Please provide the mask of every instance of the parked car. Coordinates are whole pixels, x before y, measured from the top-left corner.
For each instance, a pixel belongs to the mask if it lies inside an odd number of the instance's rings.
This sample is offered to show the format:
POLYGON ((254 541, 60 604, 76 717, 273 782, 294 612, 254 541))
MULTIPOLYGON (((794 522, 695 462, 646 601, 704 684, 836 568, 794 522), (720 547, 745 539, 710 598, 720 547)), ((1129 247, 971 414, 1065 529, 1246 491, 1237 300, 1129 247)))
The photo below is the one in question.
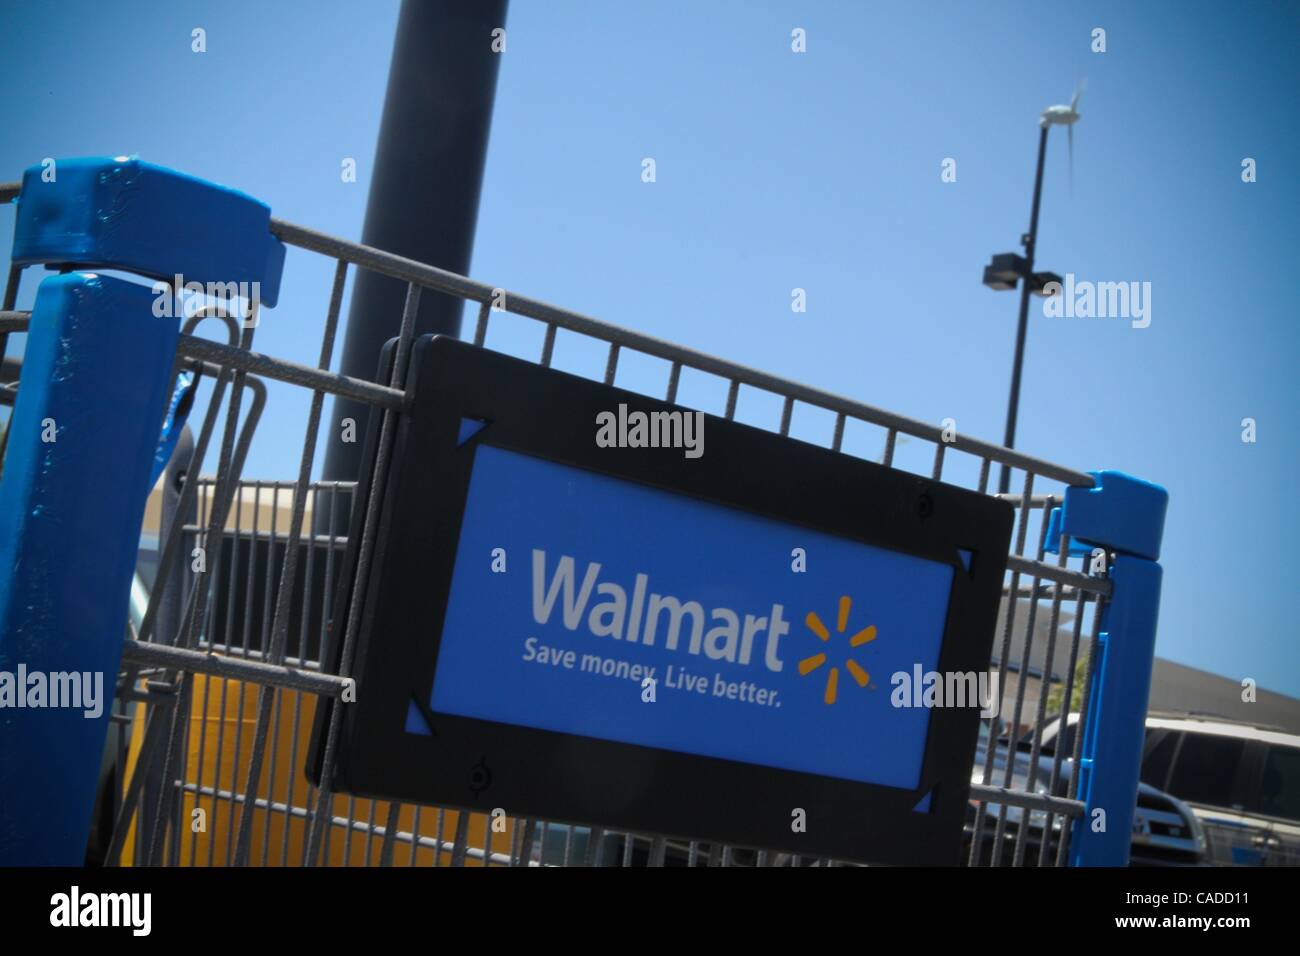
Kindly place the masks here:
MULTIPOLYGON (((1210 862, 1216 865, 1300 865, 1300 736, 1275 727, 1201 714, 1152 712, 1147 718, 1141 777, 1146 784, 1165 790, 1189 805, 1205 831, 1210 862)), ((1064 746, 1070 751, 1079 716, 1070 713, 1063 737, 1064 746)), ((1044 730, 1044 743, 1049 749, 1054 745, 1056 724, 1044 730)))
MULTIPOLYGON (((1137 790, 1130 854, 1130 866, 1183 866, 1204 865, 1209 857, 1205 832, 1193 810, 1177 798, 1141 781, 1137 790)), ((1010 865, 1021 826, 1026 827, 1024 862, 1036 866, 1043 839, 1048 839, 1048 862, 1054 862, 1065 818, 1053 814, 1049 833, 1047 812, 1006 805, 999 861, 1010 865)), ((1072 738, 1067 739, 1056 780, 1052 786, 1057 738, 1057 720, 1044 727, 1032 792, 1044 795, 1067 796, 1073 775, 1072 738)), ((1011 761, 1010 789, 1030 791, 1032 739, 1019 739, 1013 749, 1005 736, 995 740, 990 785, 1003 786, 1007 765, 1011 761)), ((984 803, 971 799, 966 829, 968 851, 981 812, 984 816, 977 862, 985 865, 992 859, 1002 804, 984 803)), ((989 745, 989 725, 982 722, 971 784, 982 783, 989 745)))
POLYGON ((1300 736, 1274 727, 1197 714, 1152 713, 1148 718, 1141 778, 1177 795, 1191 806, 1206 829, 1212 862, 1221 865, 1300 866, 1300 736))

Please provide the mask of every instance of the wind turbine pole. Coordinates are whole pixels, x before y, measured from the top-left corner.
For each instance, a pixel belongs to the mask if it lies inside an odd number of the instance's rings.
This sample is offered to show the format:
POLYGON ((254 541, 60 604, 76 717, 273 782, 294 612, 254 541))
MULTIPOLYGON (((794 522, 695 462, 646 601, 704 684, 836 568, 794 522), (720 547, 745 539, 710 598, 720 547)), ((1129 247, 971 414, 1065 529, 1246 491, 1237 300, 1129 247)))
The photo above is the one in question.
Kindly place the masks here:
MULTIPOLYGON (((1021 283, 1021 295, 1004 444, 1009 449, 1014 447, 1029 304, 1031 292, 1029 278, 1033 273, 1045 154, 1049 123, 1043 122, 1041 126, 1036 173, 1029 230, 1022 238, 1026 262, 1025 276, 1021 283)), ((1005 462, 1001 467, 998 492, 1005 495, 1009 490, 1010 471, 1005 462)))

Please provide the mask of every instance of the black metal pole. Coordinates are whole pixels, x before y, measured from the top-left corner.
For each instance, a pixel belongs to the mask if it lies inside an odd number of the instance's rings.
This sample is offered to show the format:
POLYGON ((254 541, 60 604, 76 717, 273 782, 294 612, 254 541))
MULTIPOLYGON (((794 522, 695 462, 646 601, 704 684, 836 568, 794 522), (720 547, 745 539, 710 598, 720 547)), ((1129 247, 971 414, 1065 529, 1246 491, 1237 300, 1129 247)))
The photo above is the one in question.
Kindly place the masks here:
MULTIPOLYGON (((364 244, 466 275, 469 268, 500 59, 504 54, 493 51, 493 31, 505 26, 507 0, 404 0, 399 15, 362 236, 364 244)), ((399 333, 407 284, 360 269, 356 275, 339 369, 347 375, 368 379, 374 375, 383 343, 399 333)), ((370 409, 361 402, 336 398, 323 471, 325 480, 357 480, 370 409), (355 425, 344 442, 343 419, 351 419, 355 425)), ((459 334, 463 304, 461 299, 426 291, 421 297, 415 333, 459 334)), ((348 526, 344 515, 338 527, 348 526)))
MULTIPOLYGON (((1049 126, 1044 123, 1041 128, 1029 231, 1022 238, 1027 265, 1026 274, 1021 281, 1021 295, 1004 444, 1009 449, 1014 447, 1030 295, 1030 277, 1034 269, 1036 238, 1040 205, 1046 144, 1049 126)), ((1004 463, 1001 468, 999 483, 999 493, 1005 494, 1009 491, 1010 468, 1004 463)))

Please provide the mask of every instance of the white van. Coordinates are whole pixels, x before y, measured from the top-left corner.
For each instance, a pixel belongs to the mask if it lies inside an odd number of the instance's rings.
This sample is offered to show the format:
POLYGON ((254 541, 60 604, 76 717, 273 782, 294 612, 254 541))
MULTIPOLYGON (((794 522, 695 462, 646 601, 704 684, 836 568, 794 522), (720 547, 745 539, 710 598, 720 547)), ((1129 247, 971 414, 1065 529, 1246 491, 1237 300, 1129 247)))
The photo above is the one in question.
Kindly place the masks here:
MULTIPOLYGON (((1147 718, 1140 780, 1189 804, 1205 831, 1209 860, 1213 865, 1300 866, 1300 736, 1275 728, 1210 715, 1152 712, 1147 718)), ((1069 714, 1064 743, 1067 754, 1072 753, 1078 714, 1069 714)), ((1059 721, 1053 721, 1043 732, 1043 751, 1051 752, 1059 721)))
POLYGON ((1148 715, 1141 779, 1178 797, 1191 806, 1204 825, 1212 863, 1223 865, 1300 865, 1300 736, 1277 729, 1210 716, 1155 713, 1148 715))

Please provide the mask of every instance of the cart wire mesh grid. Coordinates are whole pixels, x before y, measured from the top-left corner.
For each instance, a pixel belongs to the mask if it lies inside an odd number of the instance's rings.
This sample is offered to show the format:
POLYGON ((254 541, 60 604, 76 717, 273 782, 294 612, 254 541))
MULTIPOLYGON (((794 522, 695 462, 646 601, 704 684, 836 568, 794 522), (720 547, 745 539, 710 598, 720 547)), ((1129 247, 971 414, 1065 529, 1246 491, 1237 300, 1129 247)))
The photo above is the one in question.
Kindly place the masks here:
MULTIPOLYGON (((356 798, 313 786, 302 770, 317 705, 348 693, 360 613, 332 622, 333 594, 342 585, 361 595, 373 562, 380 495, 358 496, 356 482, 311 480, 326 395, 358 400, 378 410, 379 436, 370 487, 384 485, 404 396, 404 373, 421 295, 442 294, 479 305, 471 341, 489 348, 494 315, 510 314, 540 330, 539 364, 549 368, 565 339, 599 349, 602 360, 584 374, 612 385, 630 356, 655 359, 666 371, 664 398, 677 403, 685 373, 726 396, 722 408, 703 408, 734 420, 746 393, 779 400, 779 419, 749 422, 788 436, 796 412, 833 416, 832 450, 846 454, 846 434, 863 428, 883 441, 877 461, 902 468, 900 445, 921 474, 988 493, 994 465, 1011 470, 1015 522, 991 667, 1000 676, 1001 718, 983 719, 968 812, 966 860, 973 865, 1065 865, 1071 821, 1085 811, 1065 760, 1077 766, 1082 734, 1065 747, 1045 748, 1043 732, 1065 700, 1086 716, 1102 608, 1112 586, 1089 555, 1071 557, 1069 541, 1048 542, 1048 517, 1067 486, 1093 487, 1090 475, 603 322, 440 269, 272 218, 271 232, 283 242, 336 262, 315 368, 255 351, 256 320, 241 322, 234 302, 210 301, 185 322, 175 370, 208 376, 212 393, 194 423, 193 449, 173 490, 172 518, 160 524, 152 582, 137 579, 114 705, 114 773, 96 825, 107 865, 539 866, 552 865, 832 866, 842 862, 674 837, 356 798), (362 380, 330 371, 348 272, 363 268, 407 283, 394 369, 387 381, 362 380), (269 379, 311 393, 295 481, 243 479, 245 460, 267 399, 269 379), (339 581, 351 502, 367 500, 354 580, 339 581), (1002 727, 1012 732, 1002 751, 1029 750, 1027 775, 996 755, 1002 727), (331 640, 343 642, 337 673, 321 665, 331 640), (184 480, 215 456, 216 474, 184 480)), ((11 266, 0 312, 0 338, 25 330, 31 313, 15 310, 22 268, 11 266)), ((332 709, 321 780, 330 781, 338 742, 338 708, 332 709)), ((0 400, 11 406, 20 380, 0 384, 0 400)), ((0 202, 18 194, 15 183, 0 186, 0 202)))

